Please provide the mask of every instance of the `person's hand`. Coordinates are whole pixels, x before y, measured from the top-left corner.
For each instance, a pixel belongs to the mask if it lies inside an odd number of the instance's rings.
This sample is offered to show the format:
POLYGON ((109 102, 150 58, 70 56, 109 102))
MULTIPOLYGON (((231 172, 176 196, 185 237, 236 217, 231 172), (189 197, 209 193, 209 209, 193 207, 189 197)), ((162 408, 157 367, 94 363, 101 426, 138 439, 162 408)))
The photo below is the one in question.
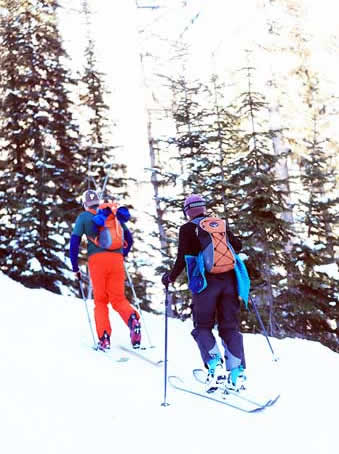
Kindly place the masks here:
POLYGON ((79 269, 78 271, 74 272, 73 273, 76 280, 81 281, 81 273, 79 269))
POLYGON ((162 277, 161 280, 163 285, 167 288, 172 281, 170 279, 170 274, 169 272, 165 272, 162 277))

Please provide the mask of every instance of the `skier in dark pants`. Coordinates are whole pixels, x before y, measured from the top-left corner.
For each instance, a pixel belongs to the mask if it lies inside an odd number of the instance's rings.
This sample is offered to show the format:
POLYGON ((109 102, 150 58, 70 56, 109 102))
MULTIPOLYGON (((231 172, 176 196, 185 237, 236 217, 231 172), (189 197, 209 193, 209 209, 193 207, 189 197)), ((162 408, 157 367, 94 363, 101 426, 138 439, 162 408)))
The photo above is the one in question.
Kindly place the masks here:
MULTIPOLYGON (((229 373, 228 378, 228 386, 238 390, 244 386, 245 375, 244 370, 246 366, 245 361, 242 335, 239 331, 239 320, 240 304, 238 298, 236 277, 233 268, 229 271, 216 274, 205 272, 207 286, 198 293, 192 293, 192 311, 194 328, 191 334, 197 343, 203 362, 208 371, 206 384, 208 390, 213 390, 215 386, 226 379, 222 357, 212 330, 217 321, 218 333, 222 341, 226 363, 226 369, 229 373)), ((206 203, 200 195, 192 195, 185 200, 184 207, 184 212, 189 221, 180 227, 178 249, 176 261, 171 271, 164 274, 161 281, 166 286, 174 282, 186 266, 188 273, 188 278, 190 278, 186 260, 187 257, 197 257, 202 249, 197 233, 197 222, 206 217, 206 203)), ((228 240, 236 253, 241 250, 242 244, 240 240, 233 235, 231 231, 227 228, 226 232, 228 240)))

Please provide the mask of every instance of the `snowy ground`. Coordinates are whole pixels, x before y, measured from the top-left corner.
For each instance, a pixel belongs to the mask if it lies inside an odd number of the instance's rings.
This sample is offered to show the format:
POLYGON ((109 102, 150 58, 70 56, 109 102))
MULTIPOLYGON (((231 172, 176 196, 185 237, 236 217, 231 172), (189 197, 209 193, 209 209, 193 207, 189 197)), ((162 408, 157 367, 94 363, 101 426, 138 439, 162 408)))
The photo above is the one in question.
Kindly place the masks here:
MULTIPOLYGON (((153 366, 133 356, 127 362, 119 363, 111 359, 129 355, 119 350, 118 345, 129 343, 128 331, 116 314, 112 313, 113 343, 115 347, 110 356, 91 350, 91 338, 84 306, 80 300, 58 296, 43 290, 30 290, 0 274, 0 289, 3 296, 0 303, 0 452, 6 454, 43 454, 158 453, 206 453, 211 452, 328 454, 337 452, 339 360, 338 355, 317 343, 290 339, 279 341, 272 339, 272 344, 280 359, 278 364, 273 364, 265 339, 258 335, 245 335, 245 346, 247 354, 249 383, 254 394, 264 394, 270 389, 280 389, 281 399, 275 406, 257 414, 245 414, 221 405, 175 391, 169 387, 167 397, 170 406, 163 408, 163 368, 153 366)), ((192 368, 201 367, 199 355, 190 335, 191 323, 169 320, 169 373, 190 377, 192 368)), ((154 358, 163 358, 164 317, 144 314, 151 341, 159 347, 153 350, 154 358)))

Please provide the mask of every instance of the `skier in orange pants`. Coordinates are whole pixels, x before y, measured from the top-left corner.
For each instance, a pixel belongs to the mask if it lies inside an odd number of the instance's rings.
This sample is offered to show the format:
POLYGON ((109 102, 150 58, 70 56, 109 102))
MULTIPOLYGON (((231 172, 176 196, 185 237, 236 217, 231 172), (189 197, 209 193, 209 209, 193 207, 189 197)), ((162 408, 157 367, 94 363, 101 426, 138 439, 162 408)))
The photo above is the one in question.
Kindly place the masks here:
POLYGON ((95 307, 94 311, 96 326, 99 339, 105 331, 111 336, 111 328, 108 315, 108 303, 110 302, 114 310, 118 312, 127 325, 130 317, 135 311, 131 306, 129 302, 125 297, 124 286, 125 275, 123 263, 123 256, 120 254, 113 254, 109 252, 103 252, 99 254, 94 254, 89 257, 89 266, 91 281, 93 286, 95 307))
MULTIPOLYGON (((123 232, 124 244, 116 249, 108 250, 100 246, 96 240, 98 233, 98 221, 97 208, 105 207, 98 212, 108 215, 112 213, 108 205, 100 205, 100 200, 96 192, 88 189, 83 196, 83 203, 85 210, 78 216, 72 233, 70 245, 70 255, 73 271, 78 278, 80 278, 78 263, 79 246, 83 235, 87 237, 88 243, 87 247, 90 276, 93 288, 95 306, 94 311, 96 329, 99 340, 98 347, 103 350, 110 348, 110 339, 112 332, 109 316, 108 304, 111 303, 113 309, 117 311, 130 330, 131 343, 134 348, 139 348, 141 340, 141 328, 139 320, 140 316, 126 298, 124 290, 125 273, 123 259, 128 253, 133 242, 131 234, 124 223, 131 217, 126 207, 118 208, 115 215, 123 232)), ((102 223, 106 217, 102 215, 102 223)))

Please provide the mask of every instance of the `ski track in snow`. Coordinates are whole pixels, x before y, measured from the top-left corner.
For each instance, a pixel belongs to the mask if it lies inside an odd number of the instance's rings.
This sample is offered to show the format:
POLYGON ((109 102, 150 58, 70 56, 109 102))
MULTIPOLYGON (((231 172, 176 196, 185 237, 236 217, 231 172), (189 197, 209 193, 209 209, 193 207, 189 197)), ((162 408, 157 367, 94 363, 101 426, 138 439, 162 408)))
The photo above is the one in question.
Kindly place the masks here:
MULTIPOLYGON (((280 361, 274 364, 264 336, 246 334, 244 338, 247 361, 248 385, 254 397, 269 395, 271 391, 279 390, 282 396, 275 406, 257 414, 245 414, 219 404, 179 392, 167 386, 168 407, 161 406, 164 395, 164 370, 121 350, 118 345, 129 345, 129 333, 117 314, 111 311, 113 349, 108 355, 91 349, 92 343, 84 303, 79 299, 54 295, 44 290, 27 289, 0 273, 0 285, 2 296, 0 304, 0 452, 6 454, 85 454, 113 452, 158 454, 187 453, 225 452, 272 454, 300 453, 315 454, 336 454, 337 450, 337 426, 339 367, 339 355, 318 343, 288 338, 283 340, 270 339, 280 361), (112 360, 128 356, 130 360, 120 363, 112 360)), ((190 334, 192 326, 190 321, 185 322, 169 319, 168 375, 179 375, 190 384, 192 369, 202 366, 196 346, 190 334)), ((158 346, 150 352, 153 359, 163 359, 164 331, 164 317, 145 313, 144 317, 153 343, 158 346)))

